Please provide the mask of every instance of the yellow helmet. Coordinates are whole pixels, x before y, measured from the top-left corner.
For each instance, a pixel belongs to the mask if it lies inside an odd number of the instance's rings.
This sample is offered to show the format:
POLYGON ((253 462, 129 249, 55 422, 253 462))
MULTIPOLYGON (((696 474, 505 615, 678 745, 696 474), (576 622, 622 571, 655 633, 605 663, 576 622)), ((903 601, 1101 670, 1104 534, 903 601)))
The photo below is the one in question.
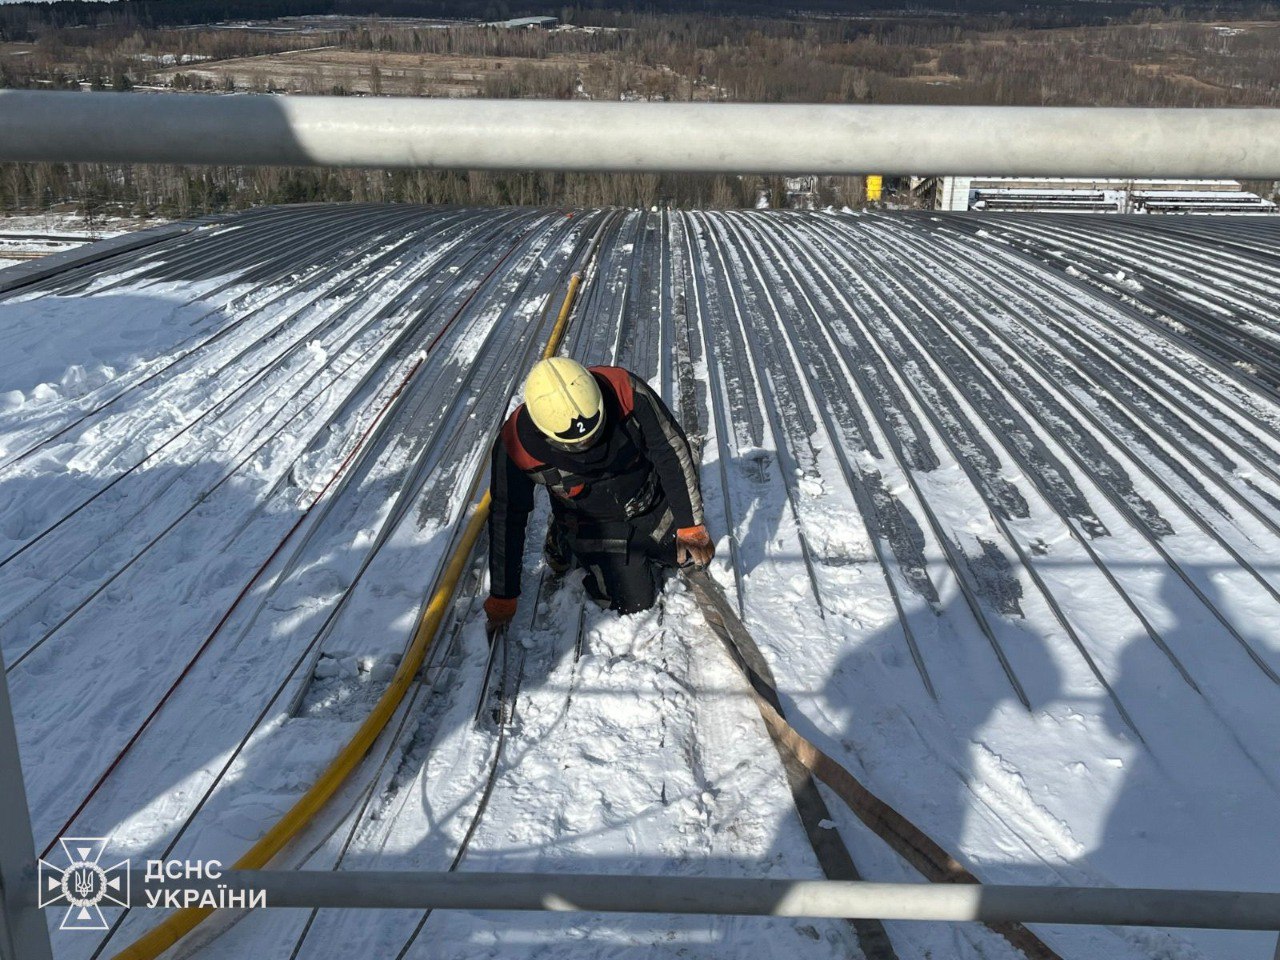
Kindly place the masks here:
POLYGON ((539 361, 531 370, 524 384, 525 404, 536 427, 552 442, 572 448, 589 444, 598 434, 604 419, 603 398, 594 376, 580 364, 568 358, 554 357, 539 361))

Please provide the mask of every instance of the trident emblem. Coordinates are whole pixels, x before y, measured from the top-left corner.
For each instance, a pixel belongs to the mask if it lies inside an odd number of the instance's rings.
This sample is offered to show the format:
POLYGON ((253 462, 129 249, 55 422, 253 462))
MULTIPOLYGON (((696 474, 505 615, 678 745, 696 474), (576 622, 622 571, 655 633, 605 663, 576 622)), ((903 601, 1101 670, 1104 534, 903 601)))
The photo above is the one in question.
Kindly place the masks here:
POLYGON ((40 908, 66 904, 67 911, 59 927, 64 930, 107 930, 108 926, 101 910, 101 903, 128 908, 130 899, 128 859, 105 869, 100 864, 108 838, 61 838, 59 843, 69 866, 59 867, 42 860, 38 863, 39 903, 40 908))

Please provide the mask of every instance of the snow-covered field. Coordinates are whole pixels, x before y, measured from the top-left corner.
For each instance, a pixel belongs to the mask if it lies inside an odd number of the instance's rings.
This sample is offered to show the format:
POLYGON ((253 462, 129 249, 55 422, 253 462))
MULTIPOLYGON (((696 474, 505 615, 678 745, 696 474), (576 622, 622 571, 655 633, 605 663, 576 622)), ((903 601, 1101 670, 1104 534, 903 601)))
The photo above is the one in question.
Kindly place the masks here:
POLYGON ((52 254, 69 251, 98 240, 119 236, 132 231, 158 225, 164 221, 152 219, 111 217, 87 223, 83 218, 74 214, 48 214, 0 216, 0 269, 52 254))
MULTIPOLYGON (((303 792, 363 717, 392 672, 472 498, 471 482, 591 238, 603 238, 564 348, 583 361, 623 363, 653 382, 699 441, 719 580, 742 605, 798 727, 988 882, 1280 890, 1280 401, 1279 226, 1260 221, 909 215, 577 213, 343 205, 255 211, 27 285, 0 290, 0 622, 39 850, 62 834, 111 836, 113 854, 234 860, 303 792)), ((458 869, 819 877, 778 760, 742 682, 678 581, 655 610, 621 620, 584 604, 577 583, 550 590, 539 566, 541 517, 535 517, 512 672, 521 685, 486 812, 475 815, 498 746, 492 725, 472 723, 486 654, 472 575, 420 681, 351 783, 276 864, 314 869, 443 869, 458 869)), ((263 911, 215 917, 174 954, 210 957, 860 957, 846 924, 780 920, 455 913, 263 911)), ((1271 960, 1274 935, 1037 927, 1065 960, 1271 960)), ((887 928, 901 960, 1017 957, 1003 940, 980 927, 893 923, 887 928)), ((867 879, 920 880, 829 795, 834 823, 867 879)), ((59 958, 111 957, 160 918, 134 909, 107 936, 53 931, 59 958)))

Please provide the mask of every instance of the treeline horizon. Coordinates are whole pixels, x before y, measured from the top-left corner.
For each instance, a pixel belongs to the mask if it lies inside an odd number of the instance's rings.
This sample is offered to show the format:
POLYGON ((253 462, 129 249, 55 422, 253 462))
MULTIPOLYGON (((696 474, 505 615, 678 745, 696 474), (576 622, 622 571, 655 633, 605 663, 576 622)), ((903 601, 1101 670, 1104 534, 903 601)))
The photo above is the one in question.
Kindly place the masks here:
MULTIPOLYGON (((1146 7, 1121 24, 1044 31, 966 28, 946 19, 878 22, 771 20, 682 15, 601 13, 620 29, 608 31, 497 30, 472 24, 432 30, 375 18, 316 33, 222 29, 45 27, 19 58, 0 59, 0 87, 95 90, 97 95, 136 95, 134 89, 346 95, 431 95, 420 73, 439 58, 454 62, 475 58, 503 65, 472 87, 472 96, 767 102, 1161 106, 1280 106, 1280 12, 1267 8, 1276 28, 1226 29, 1146 7), (272 74, 272 54, 319 48, 339 56, 337 71, 272 74), (248 66, 219 73, 218 62, 237 63, 248 57, 248 66)), ((74 207, 89 218, 112 214, 181 218, 265 204, 347 200, 452 204, 715 208, 753 206, 762 195, 775 207, 791 202, 785 182, 754 177, 371 171, 228 167, 195 168, 85 164, 0 164, 0 213, 74 207)), ((862 178, 823 178, 797 202, 856 207, 864 201, 862 178)))
POLYGON ((1219 0, 1207 2, 1156 2, 1152 0, 908 0, 887 3, 883 0, 646 0, 474 0, 108 0, 57 0, 50 2, 0 4, 0 40, 33 40, 43 28, 149 28, 317 16, 376 17, 490 21, 522 16, 554 16, 568 24, 601 25, 609 14, 728 16, 801 19, 882 17, 893 18, 945 19, 971 26, 1051 27, 1101 25, 1152 11, 1160 15, 1201 19, 1247 16, 1271 6, 1257 0, 1219 0))
MULTIPOLYGON (((703 209, 732 209, 754 207, 763 195, 775 208, 787 205, 787 179, 779 177, 683 174, 462 171, 223 166, 219 167, 102 164, 0 163, 0 214, 15 215, 49 211, 69 204, 90 224, 109 216, 175 219, 247 209, 255 206, 323 202, 410 203, 455 206, 520 206, 577 209, 609 207, 703 209)), ((820 206, 855 207, 863 203, 864 177, 826 177, 816 188, 820 206)))

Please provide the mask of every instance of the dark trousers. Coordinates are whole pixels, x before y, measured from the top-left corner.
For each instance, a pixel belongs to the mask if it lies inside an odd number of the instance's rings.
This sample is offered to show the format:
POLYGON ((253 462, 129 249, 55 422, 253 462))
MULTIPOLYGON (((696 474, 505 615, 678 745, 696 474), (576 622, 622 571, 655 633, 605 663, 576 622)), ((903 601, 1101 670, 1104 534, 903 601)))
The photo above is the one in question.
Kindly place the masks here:
POLYGON ((609 522, 589 521, 568 515, 557 519, 563 526, 567 541, 577 563, 586 571, 585 586, 587 592, 598 605, 626 614, 647 609, 654 605, 665 570, 676 567, 676 529, 673 514, 664 499, 647 513, 627 521, 609 522))

